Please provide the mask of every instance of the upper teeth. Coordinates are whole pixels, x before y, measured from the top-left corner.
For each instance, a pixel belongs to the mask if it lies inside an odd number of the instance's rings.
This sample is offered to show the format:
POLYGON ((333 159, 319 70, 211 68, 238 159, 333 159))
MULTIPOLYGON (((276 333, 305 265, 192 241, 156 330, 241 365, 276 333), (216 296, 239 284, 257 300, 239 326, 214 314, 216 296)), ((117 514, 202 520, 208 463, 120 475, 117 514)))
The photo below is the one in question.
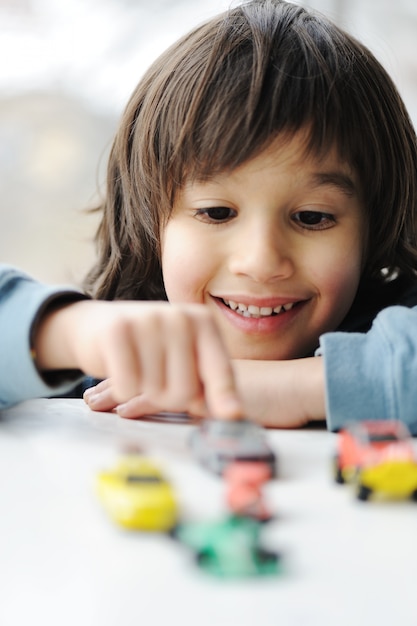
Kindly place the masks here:
POLYGON ((233 310, 246 317, 256 317, 271 316, 273 313, 278 314, 289 310, 293 307, 294 303, 288 303, 283 305, 279 305, 275 307, 259 307, 255 305, 248 305, 230 300, 224 300, 225 304, 233 310))

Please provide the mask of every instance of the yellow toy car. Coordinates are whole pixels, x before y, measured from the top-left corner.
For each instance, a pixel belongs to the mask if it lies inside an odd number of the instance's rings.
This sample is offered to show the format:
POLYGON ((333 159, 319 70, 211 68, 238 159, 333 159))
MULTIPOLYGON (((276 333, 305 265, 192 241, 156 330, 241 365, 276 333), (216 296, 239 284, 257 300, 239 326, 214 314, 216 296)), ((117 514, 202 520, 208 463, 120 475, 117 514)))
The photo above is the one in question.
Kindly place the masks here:
POLYGON ((97 487, 98 495, 105 509, 113 520, 120 525, 128 529, 151 531, 169 531, 177 524, 178 508, 173 489, 158 467, 147 458, 135 454, 123 456, 114 469, 101 472, 97 479, 97 487))
POLYGON ((337 483, 354 482, 356 486, 356 495, 359 500, 368 500, 375 491, 396 498, 410 498, 417 501, 417 461, 410 434, 406 426, 398 420, 374 420, 353 423, 340 433, 338 441, 338 449, 335 460, 335 479, 337 483))

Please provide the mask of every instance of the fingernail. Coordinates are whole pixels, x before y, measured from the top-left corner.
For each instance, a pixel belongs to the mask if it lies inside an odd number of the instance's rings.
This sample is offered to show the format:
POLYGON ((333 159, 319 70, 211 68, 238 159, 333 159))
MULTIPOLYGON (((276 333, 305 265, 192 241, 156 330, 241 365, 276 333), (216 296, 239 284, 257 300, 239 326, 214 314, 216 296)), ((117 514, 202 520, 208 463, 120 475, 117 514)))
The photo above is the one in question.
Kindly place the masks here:
POLYGON ((97 404, 99 398, 99 394, 95 394, 93 393, 87 394, 85 392, 83 397, 85 401, 88 405, 93 405, 97 404))
POLYGON ((131 411, 125 409, 129 409, 128 404, 120 404, 122 405, 118 405, 115 409, 115 411, 121 418, 126 419, 133 419, 133 420, 137 418, 137 416, 131 414, 131 411))

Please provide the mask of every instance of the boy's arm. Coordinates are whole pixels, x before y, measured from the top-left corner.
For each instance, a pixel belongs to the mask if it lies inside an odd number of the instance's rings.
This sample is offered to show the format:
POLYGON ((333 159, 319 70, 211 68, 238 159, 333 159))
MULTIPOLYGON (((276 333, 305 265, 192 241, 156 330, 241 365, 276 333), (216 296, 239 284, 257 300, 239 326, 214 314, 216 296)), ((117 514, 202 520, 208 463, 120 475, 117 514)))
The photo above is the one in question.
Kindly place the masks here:
POLYGON ((47 286, 34 280, 25 274, 10 266, 0 264, 0 409, 29 398, 45 396, 60 393, 70 389, 82 376, 81 372, 69 371, 58 377, 44 378, 37 368, 31 353, 32 335, 45 310, 50 307, 76 301, 87 297, 73 289, 47 286))
MULTIPOLYGON (((289 361, 272 361, 238 360, 233 361, 235 378, 245 415, 252 420, 268 427, 296 428, 314 420, 325 420, 324 377, 323 359, 316 357, 289 361)), ((105 380, 84 392, 84 400, 93 410, 102 411, 116 410, 122 417, 131 418, 139 417, 144 414, 144 404, 142 396, 136 396, 118 408, 112 390, 111 381, 105 380)), ((152 412, 152 406, 146 405, 147 412, 152 412)))
POLYGON ((370 330, 366 333, 331 332, 320 336, 319 356, 291 361, 271 362, 237 362, 237 380, 250 416, 268 426, 293 427, 317 419, 326 419, 328 429, 335 432, 354 420, 381 419, 399 419, 406 423, 412 434, 417 435, 417 307, 391 306, 378 313, 370 330))
POLYGON ((151 410, 186 411, 202 415, 209 412, 225 418, 236 418, 242 415, 241 401, 238 397, 231 363, 217 327, 208 309, 200 304, 172 305, 166 302, 111 301, 92 301, 74 303, 48 312, 38 326, 34 342, 38 367, 45 372, 77 367, 95 378, 110 378, 110 393, 116 403, 125 402, 142 392, 142 416, 151 410))
POLYGON ((150 405, 160 404, 160 410, 197 412, 202 415, 208 410, 226 418, 233 418, 242 416, 241 402, 237 395, 232 367, 219 333, 212 317, 202 305, 176 306, 161 302, 107 302, 90 300, 74 290, 63 291, 43 285, 10 267, 0 266, 0 408, 34 397, 56 395, 72 387, 84 372, 98 378, 110 377, 113 384, 111 391, 118 402, 127 400, 143 389, 150 405))
MULTIPOLYGON (((333 431, 338 430, 353 420, 378 419, 399 419, 405 422, 413 434, 417 433, 417 307, 411 308, 396 306, 385 309, 377 316, 371 329, 366 333, 335 332, 324 334, 320 339, 319 356, 289 361, 234 361, 235 374, 247 417, 267 426, 290 428, 300 426, 312 420, 326 420, 328 429, 333 431)), ((111 410, 116 404, 108 381, 104 381, 86 392, 85 400, 94 410, 111 410)), ((140 400, 134 398, 117 410, 121 416, 133 418, 140 415, 140 400)))
POLYGON ((323 360, 319 357, 312 357, 285 361, 258 361, 244 360, 234 361, 234 368, 239 391, 248 417, 261 424, 268 427, 293 428, 302 426, 312 421, 323 421, 325 417, 325 389, 323 360))

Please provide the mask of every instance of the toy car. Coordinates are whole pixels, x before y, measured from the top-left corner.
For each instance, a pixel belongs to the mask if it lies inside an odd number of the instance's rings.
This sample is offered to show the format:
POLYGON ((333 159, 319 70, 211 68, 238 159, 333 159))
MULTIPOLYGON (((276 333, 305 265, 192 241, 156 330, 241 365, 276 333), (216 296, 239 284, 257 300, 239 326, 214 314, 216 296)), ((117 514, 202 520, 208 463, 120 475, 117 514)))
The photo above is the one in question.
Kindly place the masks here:
POLYGON ((170 531, 177 522, 177 505, 173 489, 156 465, 146 458, 135 454, 123 456, 114 469, 101 472, 97 479, 97 487, 98 495, 104 507, 113 520, 125 528, 150 531, 170 531))
POLYGON ((216 419, 205 419, 193 432, 190 439, 190 445, 194 455, 201 464, 209 470, 221 476, 228 464, 236 460, 247 461, 264 461, 269 467, 273 477, 276 472, 276 457, 266 440, 264 429, 249 420, 242 420, 228 421, 216 419))
POLYGON ((272 514, 266 505, 262 489, 265 483, 269 481, 271 477, 271 469, 264 461, 234 461, 227 466, 224 472, 224 477, 226 485, 226 501, 230 511, 236 515, 245 516, 265 522, 272 519, 272 514))
POLYGON ((262 524, 252 519, 230 515, 226 519, 215 522, 180 525, 175 529, 175 537, 193 550, 200 568, 215 576, 233 578, 277 574, 280 570, 281 556, 277 553, 264 549, 259 544, 259 537, 262 524))
POLYGON ((339 433, 337 453, 335 459, 334 475, 336 482, 341 483, 347 481, 356 483, 357 499, 366 500, 375 492, 396 498, 410 497, 417 501, 417 462, 408 429, 402 422, 395 420, 374 420, 354 423, 339 433))

